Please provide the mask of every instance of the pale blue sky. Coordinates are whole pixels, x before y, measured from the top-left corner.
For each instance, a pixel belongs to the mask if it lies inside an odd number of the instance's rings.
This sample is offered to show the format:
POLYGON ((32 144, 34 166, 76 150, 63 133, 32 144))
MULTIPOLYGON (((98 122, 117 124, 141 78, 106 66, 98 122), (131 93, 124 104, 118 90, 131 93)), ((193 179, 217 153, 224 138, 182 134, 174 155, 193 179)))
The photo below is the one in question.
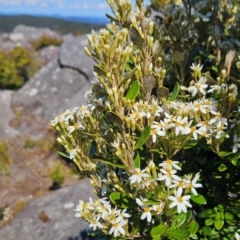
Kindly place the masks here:
POLYGON ((16 14, 17 13, 21 14, 42 15, 49 15, 56 14, 66 16, 89 16, 104 17, 106 12, 111 12, 110 9, 105 0, 0 0, 0 13, 16 14))

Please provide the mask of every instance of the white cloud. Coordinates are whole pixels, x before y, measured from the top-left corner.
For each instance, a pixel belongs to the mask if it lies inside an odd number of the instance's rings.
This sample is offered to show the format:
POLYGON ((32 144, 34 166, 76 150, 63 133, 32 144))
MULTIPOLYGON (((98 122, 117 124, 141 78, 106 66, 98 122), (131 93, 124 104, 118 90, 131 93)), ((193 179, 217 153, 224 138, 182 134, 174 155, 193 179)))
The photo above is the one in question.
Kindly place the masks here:
POLYGON ((101 9, 105 9, 109 7, 106 3, 99 3, 98 5, 97 3, 97 8, 101 9))

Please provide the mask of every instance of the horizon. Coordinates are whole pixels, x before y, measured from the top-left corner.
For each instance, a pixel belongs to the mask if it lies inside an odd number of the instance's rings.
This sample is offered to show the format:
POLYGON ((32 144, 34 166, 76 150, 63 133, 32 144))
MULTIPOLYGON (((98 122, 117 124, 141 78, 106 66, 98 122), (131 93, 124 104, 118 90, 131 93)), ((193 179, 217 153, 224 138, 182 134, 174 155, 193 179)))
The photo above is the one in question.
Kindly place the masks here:
MULTIPOLYGON (((0 15, 18 15, 45 16, 73 17, 106 18, 105 13, 111 14, 111 10, 105 0, 6 0, 0 0, 0 15)), ((149 0, 145 0, 145 2, 149 2, 149 0)))
POLYGON ((106 18, 105 15, 107 13, 111 13, 111 10, 107 3, 103 0, 6 0, 0 0, 0 15, 20 15, 43 16, 48 16, 71 17, 87 17, 106 18))

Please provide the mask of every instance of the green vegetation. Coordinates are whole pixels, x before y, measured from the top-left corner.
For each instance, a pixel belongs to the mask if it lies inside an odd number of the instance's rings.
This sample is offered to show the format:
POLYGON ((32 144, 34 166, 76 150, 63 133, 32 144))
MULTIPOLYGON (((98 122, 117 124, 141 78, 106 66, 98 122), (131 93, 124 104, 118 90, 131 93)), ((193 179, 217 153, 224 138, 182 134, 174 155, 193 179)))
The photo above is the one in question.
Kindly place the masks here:
POLYGON ((1 61, 0 69, 0 88, 13 89, 17 89, 21 87, 37 70, 38 69, 36 61, 34 61, 34 52, 31 50, 26 49, 23 47, 17 47, 13 49, 8 51, 0 49, 0 63, 1 61))
POLYGON ((65 172, 64 174, 65 166, 60 162, 58 163, 57 163, 55 167, 53 169, 50 175, 51 178, 53 183, 54 188, 56 188, 60 186, 64 182, 65 178, 65 172))
POLYGON ((58 38, 54 37, 46 36, 48 35, 45 35, 41 36, 41 37, 37 39, 32 42, 32 47, 36 50, 38 51, 39 50, 45 47, 53 45, 56 46, 60 46, 62 44, 62 40, 58 38))
POLYGON ((35 141, 29 137, 28 137, 25 139, 24 148, 33 149, 36 145, 36 141, 35 141))
POLYGON ((9 167, 11 164, 11 160, 8 152, 6 143, 4 141, 0 141, 0 175, 4 174, 9 172, 9 167))
POLYGON ((39 28, 49 28, 52 30, 58 31, 64 34, 70 33, 79 34, 83 34, 88 33, 93 29, 99 29, 105 26, 105 25, 96 24, 88 23, 82 23, 71 21, 67 21, 67 20, 50 17, 40 17, 24 15, 19 15, 21 16, 0 16, 0 30, 7 33, 12 31, 19 23, 23 24, 27 26, 31 26, 39 28))

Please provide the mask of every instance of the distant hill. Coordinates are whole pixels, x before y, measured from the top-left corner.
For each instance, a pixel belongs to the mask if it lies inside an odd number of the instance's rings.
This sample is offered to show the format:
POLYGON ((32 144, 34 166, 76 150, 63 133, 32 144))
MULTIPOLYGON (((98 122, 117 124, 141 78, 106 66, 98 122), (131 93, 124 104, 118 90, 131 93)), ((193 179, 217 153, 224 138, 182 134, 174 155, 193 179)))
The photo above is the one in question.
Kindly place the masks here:
POLYGON ((64 34, 69 33, 81 34, 82 33, 89 33, 92 29, 96 30, 101 28, 105 26, 103 20, 99 22, 100 21, 92 21, 95 19, 86 18, 82 18, 81 22, 81 18, 75 17, 71 17, 63 19, 59 17, 34 16, 26 15, 0 15, 0 31, 6 32, 8 33, 12 31, 17 25, 22 24, 39 28, 49 28, 52 30, 58 31, 64 34))

